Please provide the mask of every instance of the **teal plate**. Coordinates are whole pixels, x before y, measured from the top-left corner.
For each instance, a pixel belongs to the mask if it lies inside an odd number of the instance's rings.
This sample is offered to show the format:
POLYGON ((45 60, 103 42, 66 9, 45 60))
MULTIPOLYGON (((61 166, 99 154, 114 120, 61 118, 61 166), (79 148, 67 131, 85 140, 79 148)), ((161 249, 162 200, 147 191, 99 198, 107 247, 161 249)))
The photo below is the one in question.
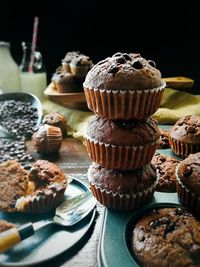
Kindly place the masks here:
MULTIPOLYGON (((36 233, 11 249, 4 253, 0 255, 0 266, 21 266, 19 267, 28 266, 32 266, 37 264, 41 264, 43 266, 44 263, 62 254, 63 253, 75 248, 79 241, 83 240, 93 223, 95 218, 96 207, 88 216, 76 225, 70 227, 66 227, 55 225, 50 225, 36 231, 36 233)), ((0 218, 16 224, 21 225, 28 222, 36 222, 42 220, 51 218, 54 216, 54 212, 49 212, 44 214, 40 214, 34 215, 18 213, 10 213, 0 212, 0 218)), ((77 195, 88 191, 89 189, 86 184, 77 179, 73 179, 71 183, 68 186, 65 193, 66 199, 71 198, 77 195)))
MULTIPOLYGON (((100 239, 98 249, 98 266, 105 267, 140 267, 134 258, 134 257, 130 251, 130 242, 126 233, 130 233, 129 229, 133 222, 137 219, 140 214, 144 214, 146 210, 160 205, 165 206, 176 205, 180 205, 178 200, 177 193, 167 193, 155 192, 152 202, 138 210, 134 212, 129 212, 125 213, 114 211, 110 209, 105 208, 103 216, 102 227, 100 239)), ((166 154, 170 156, 178 158, 171 149, 160 149, 156 150, 161 154, 166 154)), ((172 125, 163 125, 159 127, 161 127, 164 129, 169 129, 172 125)))

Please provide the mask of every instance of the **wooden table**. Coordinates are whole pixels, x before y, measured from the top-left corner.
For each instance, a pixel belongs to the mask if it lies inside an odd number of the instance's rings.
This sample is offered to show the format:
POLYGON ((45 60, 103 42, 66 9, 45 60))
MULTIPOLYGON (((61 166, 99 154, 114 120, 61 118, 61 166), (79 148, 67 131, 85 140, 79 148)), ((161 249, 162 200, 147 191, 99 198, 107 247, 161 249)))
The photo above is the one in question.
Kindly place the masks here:
MULTIPOLYGON (((88 168, 91 163, 87 153, 86 148, 80 141, 72 138, 64 138, 61 149, 58 155, 54 155, 42 156, 35 152, 32 142, 30 141, 27 143, 28 147, 28 151, 33 155, 35 159, 47 159, 52 162, 59 166, 66 174, 71 174, 78 175, 79 179, 87 183, 88 183, 87 176, 86 176, 88 168)), ((45 267, 46 266, 51 267, 66 266, 75 267, 84 266, 89 267, 93 267, 97 266, 97 254, 98 244, 101 227, 103 211, 104 208, 98 203, 96 218, 93 226, 85 239, 72 250, 58 257, 52 261, 46 263, 41 265, 41 267, 45 267)))

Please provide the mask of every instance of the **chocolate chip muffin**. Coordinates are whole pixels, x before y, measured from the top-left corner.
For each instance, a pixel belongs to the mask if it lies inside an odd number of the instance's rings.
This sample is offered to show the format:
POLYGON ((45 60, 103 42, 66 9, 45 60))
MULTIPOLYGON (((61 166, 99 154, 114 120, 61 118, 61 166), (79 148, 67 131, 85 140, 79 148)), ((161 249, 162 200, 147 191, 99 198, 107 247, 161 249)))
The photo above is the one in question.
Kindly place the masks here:
POLYGON ((86 133, 86 145, 88 153, 91 159, 104 167, 111 169, 129 170, 133 170, 144 166, 150 162, 154 154, 158 144, 160 135, 159 130, 157 126, 157 122, 151 118, 141 121, 132 121, 110 120, 95 115, 91 117, 91 118, 87 126, 86 133))
POLYGON ((189 154, 193 153, 200 152, 200 116, 194 115, 189 115, 179 119, 175 124, 170 130, 170 142, 172 150, 178 155, 183 158, 187 157, 189 154))
POLYGON ((180 201, 183 205, 187 206, 190 211, 198 215, 200 214, 200 152, 194 154, 190 154, 187 158, 180 162, 177 169, 177 186, 178 196, 180 201))
POLYGON ((44 124, 39 127, 38 131, 33 134, 32 139, 33 144, 36 151, 41 154, 50 154, 59 152, 60 149, 62 145, 62 138, 63 140, 61 129, 58 127, 50 125, 44 124))
POLYGON ((156 191, 165 192, 176 192, 176 169, 180 161, 177 159, 173 157, 162 154, 156 153, 153 157, 151 161, 151 162, 156 168, 158 172, 158 182, 156 186, 156 191))
POLYGON ((132 250, 136 258, 141 266, 148 267, 184 267, 188 266, 195 267, 200 267, 200 222, 184 209, 185 208, 162 208, 151 211, 138 220, 133 231, 132 246, 132 250))
POLYGON ((159 128, 160 134, 160 140, 159 144, 158 149, 164 149, 171 148, 169 140, 169 131, 165 129, 159 128))
POLYGON ((152 199, 155 189, 157 178, 155 167, 153 165, 149 164, 140 169, 133 171, 123 171, 108 169, 102 167, 98 164, 93 162, 90 166, 88 172, 88 179, 90 184, 91 190, 96 199, 103 205, 109 208, 120 211, 127 211, 134 210, 148 203, 152 199))
POLYGON ((41 213, 49 211, 55 208, 63 201, 64 197, 64 193, 67 187, 67 176, 63 172, 57 165, 50 162, 46 160, 37 160, 33 165, 28 175, 28 189, 25 196, 18 198, 16 202, 16 207, 17 211, 31 213, 41 213))
POLYGON ((83 85, 87 103, 89 109, 100 116, 112 119, 120 119, 124 120, 137 119, 145 119, 152 115, 159 107, 163 91, 165 87, 165 82, 162 81, 160 72, 151 61, 146 60, 139 54, 116 53, 116 54, 99 62, 87 73, 85 81, 83 85))
POLYGON ((63 138, 65 135, 66 137, 67 131, 67 121, 64 115, 61 114, 57 112, 52 112, 47 114, 43 117, 42 122, 42 124, 46 124, 51 125, 57 127, 59 127, 61 129, 63 138))

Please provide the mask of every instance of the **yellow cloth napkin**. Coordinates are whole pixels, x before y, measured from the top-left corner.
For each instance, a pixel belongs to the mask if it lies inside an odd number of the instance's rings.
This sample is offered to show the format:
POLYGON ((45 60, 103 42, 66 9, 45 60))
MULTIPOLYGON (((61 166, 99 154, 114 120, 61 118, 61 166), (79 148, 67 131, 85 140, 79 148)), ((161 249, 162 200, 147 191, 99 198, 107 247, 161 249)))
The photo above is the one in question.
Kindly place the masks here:
MULTIPOLYGON (((156 120, 157 119, 159 124, 173 124, 181 117, 187 115, 193 114, 200 115, 200 96, 193 95, 185 92, 179 91, 174 90, 169 88, 166 88, 163 95, 162 101, 160 107, 157 111, 153 116, 156 120)), ((87 123, 92 114, 94 113, 90 112, 85 112, 66 108, 60 105, 48 100, 43 103, 44 114, 52 112, 58 112, 66 117, 68 125, 68 134, 72 135, 73 137, 78 139, 82 141, 84 140, 84 134, 87 123)))

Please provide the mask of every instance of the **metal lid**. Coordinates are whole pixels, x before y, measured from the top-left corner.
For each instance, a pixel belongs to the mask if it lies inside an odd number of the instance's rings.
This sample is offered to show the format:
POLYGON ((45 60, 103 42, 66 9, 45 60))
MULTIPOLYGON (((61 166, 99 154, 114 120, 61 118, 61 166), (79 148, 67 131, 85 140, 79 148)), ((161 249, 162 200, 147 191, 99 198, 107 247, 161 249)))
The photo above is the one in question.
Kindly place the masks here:
POLYGON ((0 41, 0 47, 10 47, 10 43, 8 42, 0 41))

